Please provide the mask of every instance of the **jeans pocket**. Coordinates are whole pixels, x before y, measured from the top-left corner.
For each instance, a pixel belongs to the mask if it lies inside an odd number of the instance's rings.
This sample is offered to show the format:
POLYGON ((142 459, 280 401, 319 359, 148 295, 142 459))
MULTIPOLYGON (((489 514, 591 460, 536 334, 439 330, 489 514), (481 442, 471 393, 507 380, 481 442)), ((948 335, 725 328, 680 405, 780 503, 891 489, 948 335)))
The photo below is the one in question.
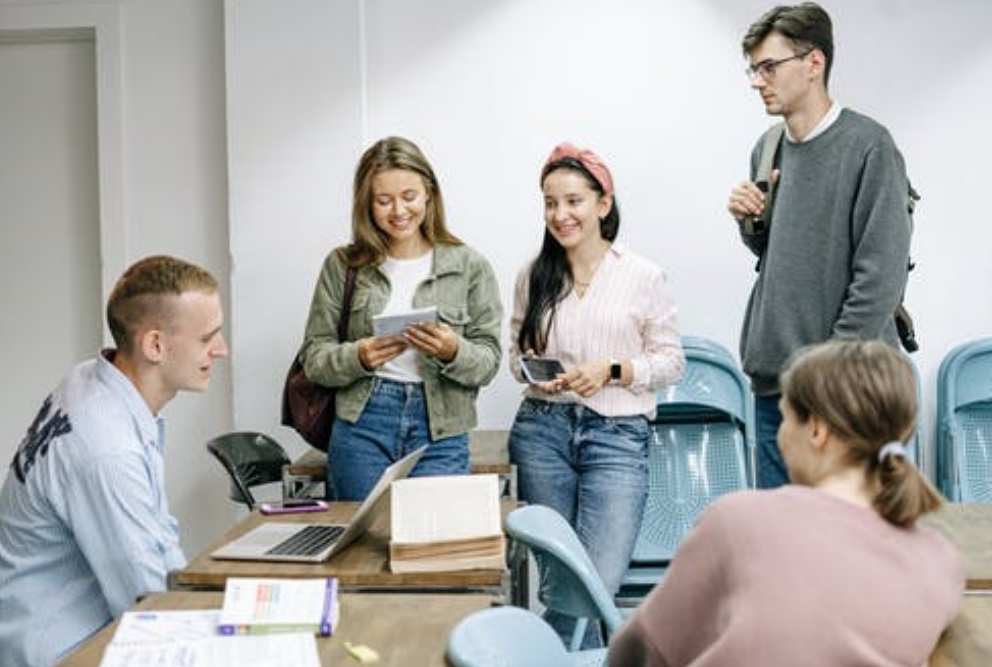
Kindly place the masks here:
POLYGON ((621 447, 633 452, 642 453, 646 458, 650 436, 650 426, 646 417, 640 416, 626 416, 624 417, 612 417, 604 419, 603 428, 604 432, 612 436, 617 447, 621 447))

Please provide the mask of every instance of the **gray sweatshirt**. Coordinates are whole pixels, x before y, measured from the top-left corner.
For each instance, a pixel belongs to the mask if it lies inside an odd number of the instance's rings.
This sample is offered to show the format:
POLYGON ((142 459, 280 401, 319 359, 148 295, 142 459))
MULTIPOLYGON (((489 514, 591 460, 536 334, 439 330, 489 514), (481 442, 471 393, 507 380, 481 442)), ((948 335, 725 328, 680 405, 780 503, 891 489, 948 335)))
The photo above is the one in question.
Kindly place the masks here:
MULTIPOLYGON (((789 355, 800 347, 832 339, 882 339, 895 345, 899 344, 892 313, 900 301, 906 284, 911 228, 908 210, 908 183, 903 160, 886 128, 865 116, 844 108, 837 120, 823 133, 806 142, 795 144, 783 138, 777 162, 781 171, 770 232, 755 236, 741 235, 745 243, 759 258, 759 272, 748 303, 741 333, 740 350, 744 371, 750 376, 755 394, 768 395, 778 392, 778 375, 789 355)), ((757 168, 762 143, 759 139, 752 155, 752 179, 757 168)))

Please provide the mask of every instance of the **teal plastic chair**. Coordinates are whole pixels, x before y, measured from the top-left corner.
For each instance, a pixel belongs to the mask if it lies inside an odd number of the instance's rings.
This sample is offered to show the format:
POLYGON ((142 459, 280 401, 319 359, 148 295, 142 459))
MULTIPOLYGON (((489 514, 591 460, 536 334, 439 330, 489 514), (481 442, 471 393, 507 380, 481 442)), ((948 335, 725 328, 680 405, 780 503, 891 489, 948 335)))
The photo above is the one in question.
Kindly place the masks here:
POLYGON ((530 549, 535 558, 539 575, 538 599, 549 609, 578 619, 569 647, 572 652, 580 648, 589 620, 602 621, 608 638, 619 628, 623 620, 611 594, 607 589, 571 525, 556 510, 540 505, 520 507, 509 514, 506 520, 506 531, 509 537, 530 549))
POLYGON ((586 651, 568 652, 553 628, 533 612, 516 607, 505 606, 489 608, 475 612, 458 623, 449 636, 446 653, 448 660, 453 667, 559 667, 596 666, 605 664, 606 649, 586 651))
POLYGON ((947 499, 957 502, 992 502, 992 338, 976 340, 957 346, 944 357, 938 370, 936 459, 938 486, 947 499))
POLYGON ((652 438, 649 448, 649 490, 641 526, 630 564, 617 597, 618 604, 625 608, 635 606, 663 576, 679 545, 702 511, 715 499, 727 493, 752 487, 754 476, 754 432, 753 401, 749 384, 728 350, 714 341, 702 337, 686 336, 681 339, 687 363, 683 379, 677 384, 660 392, 657 399, 657 415, 651 426, 652 438))
POLYGON ((917 419, 916 430, 911 438, 907 441, 906 445, 909 458, 920 471, 927 471, 927 461, 926 452, 923 445, 924 422, 923 411, 922 383, 917 366, 913 360, 906 354, 906 359, 909 361, 913 371, 916 388, 917 410, 917 419))

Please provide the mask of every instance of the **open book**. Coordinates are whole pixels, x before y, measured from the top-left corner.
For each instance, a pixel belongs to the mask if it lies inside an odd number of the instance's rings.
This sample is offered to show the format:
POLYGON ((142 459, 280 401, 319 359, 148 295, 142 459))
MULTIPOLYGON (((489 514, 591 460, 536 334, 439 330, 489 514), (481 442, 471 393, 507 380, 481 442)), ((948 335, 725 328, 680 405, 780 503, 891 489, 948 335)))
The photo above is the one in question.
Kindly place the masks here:
POLYGON ((498 476, 493 474, 477 475, 417 477, 400 480, 393 483, 391 491, 391 521, 390 566, 393 573, 467 570, 472 569, 503 569, 506 563, 505 546, 500 509, 498 476))

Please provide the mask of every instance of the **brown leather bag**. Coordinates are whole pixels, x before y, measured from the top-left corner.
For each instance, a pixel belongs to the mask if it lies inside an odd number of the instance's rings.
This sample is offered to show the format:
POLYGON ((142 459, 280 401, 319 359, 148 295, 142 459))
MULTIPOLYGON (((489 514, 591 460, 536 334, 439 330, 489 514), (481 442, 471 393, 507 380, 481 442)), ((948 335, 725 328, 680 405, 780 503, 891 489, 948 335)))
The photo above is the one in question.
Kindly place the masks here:
MULTIPOLYGON (((322 451, 327 451, 335 414, 335 401, 336 389, 313 382, 307 378, 298 354, 294 358, 287 374, 283 390, 281 424, 295 429, 303 439, 312 446, 322 451)), ((341 315, 338 326, 338 340, 342 343, 346 338, 357 274, 357 268, 347 268, 341 315)))

